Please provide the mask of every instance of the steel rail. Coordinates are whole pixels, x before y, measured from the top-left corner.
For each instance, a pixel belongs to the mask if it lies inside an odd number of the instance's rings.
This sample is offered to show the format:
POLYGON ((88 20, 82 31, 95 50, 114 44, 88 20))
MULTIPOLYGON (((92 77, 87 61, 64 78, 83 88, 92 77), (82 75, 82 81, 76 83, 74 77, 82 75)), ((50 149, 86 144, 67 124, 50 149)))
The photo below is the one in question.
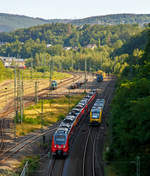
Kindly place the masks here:
POLYGON ((94 139, 93 146, 92 160, 92 170, 93 176, 95 176, 95 148, 96 140, 98 133, 94 139))
POLYGON ((87 150, 88 143, 91 132, 91 129, 89 129, 86 141, 84 150, 83 159, 82 171, 82 175, 85 176, 86 176, 85 173, 85 163, 87 150))
MULTIPOLYGON (((9 104, 13 104, 12 105, 8 107, 5 111, 5 112, 0 113, 0 117, 2 117, 6 116, 14 111, 14 107, 13 102, 15 100, 11 100, 13 101, 9 102, 9 104)), ((76 80, 79 80, 80 79, 80 75, 73 75, 75 76, 73 77, 63 80, 65 81, 60 82, 58 88, 60 88, 64 85, 66 85, 70 83, 71 81, 75 79, 74 77, 77 77, 76 78, 76 80)), ((48 95, 49 92, 41 93, 42 92, 50 89, 43 89, 39 91, 39 96, 42 97, 46 95, 48 95)), ((33 96, 32 98, 28 100, 29 101, 25 103, 25 105, 26 107, 27 103, 28 105, 30 100, 32 104, 33 98, 33 96)), ((29 94, 26 96, 31 96, 35 93, 31 93, 33 94, 29 94)), ((25 96, 22 98, 25 99, 25 96)), ((56 90, 52 90, 52 92, 54 91, 56 90)))
POLYGON ((55 164, 56 160, 57 159, 53 158, 50 160, 48 172, 48 176, 52 176, 53 171, 55 164))
POLYGON ((16 145, 12 147, 0 154, 0 158, 3 158, 1 159, 0 159, 0 163, 2 163, 7 159, 11 157, 15 154, 21 150, 26 146, 29 144, 36 142, 37 140, 38 139, 42 136, 47 134, 47 133, 55 131, 57 128, 56 126, 55 128, 47 130, 45 132, 35 135, 29 137, 24 139, 25 140, 22 140, 19 142, 15 144, 16 145))
POLYGON ((1 119, 0 122, 0 129, 1 135, 0 133, 1 137, 1 141, 0 150, 2 151, 4 147, 4 119, 1 119))

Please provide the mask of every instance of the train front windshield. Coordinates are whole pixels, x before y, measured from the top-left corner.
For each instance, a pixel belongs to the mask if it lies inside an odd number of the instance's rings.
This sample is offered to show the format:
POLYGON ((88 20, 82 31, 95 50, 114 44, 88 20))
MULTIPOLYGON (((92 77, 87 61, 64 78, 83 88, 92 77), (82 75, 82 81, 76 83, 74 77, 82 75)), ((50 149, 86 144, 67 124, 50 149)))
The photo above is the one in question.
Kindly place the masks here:
POLYGON ((92 111, 92 118, 94 119, 98 119, 99 117, 100 111, 96 110, 92 111))
POLYGON ((64 145, 66 142, 66 137, 63 135, 56 135, 55 138, 55 144, 62 145, 64 145))

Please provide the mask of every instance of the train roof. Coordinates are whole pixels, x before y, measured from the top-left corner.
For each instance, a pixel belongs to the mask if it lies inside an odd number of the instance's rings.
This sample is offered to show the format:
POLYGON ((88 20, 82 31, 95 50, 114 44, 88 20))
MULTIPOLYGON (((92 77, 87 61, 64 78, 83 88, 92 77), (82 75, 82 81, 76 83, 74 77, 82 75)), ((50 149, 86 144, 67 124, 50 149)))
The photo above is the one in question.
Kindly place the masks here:
POLYGON ((87 99, 91 98, 91 95, 87 94, 84 98, 89 98, 87 99))
POLYGON ((70 115, 66 116, 67 117, 63 120, 67 119, 65 120, 69 120, 74 121, 75 117, 74 115, 70 115))
POLYGON ((79 108, 73 108, 72 111, 79 112, 82 110, 79 108))
POLYGON ((97 99, 96 102, 104 103, 106 101, 103 99, 97 99))
POLYGON ((104 106, 104 103, 102 102, 98 102, 94 103, 94 106, 104 106))
POLYGON ((98 112, 103 109, 102 108, 102 107, 92 107, 91 111, 94 112, 98 112))
POLYGON ((97 99, 92 108, 92 111, 97 111, 93 109, 99 109, 99 110, 103 108, 104 106, 105 100, 103 99, 97 99))
POLYGON ((69 128, 64 127, 60 127, 56 130, 55 135, 60 134, 67 134, 69 130, 67 129, 69 128))
POLYGON ((83 108, 84 105, 82 104, 78 104, 77 103, 76 108, 83 108))
POLYGON ((83 108, 85 105, 85 103, 81 102, 79 102, 78 105, 81 105, 83 108))
POLYGON ((96 99, 96 101, 104 101, 104 99, 96 99))
POLYGON ((85 105, 87 103, 88 99, 83 99, 85 100, 81 100, 80 103, 83 103, 85 105))
POLYGON ((59 126, 59 127, 68 128, 69 129, 70 128, 72 123, 68 123, 62 122, 61 123, 59 126))

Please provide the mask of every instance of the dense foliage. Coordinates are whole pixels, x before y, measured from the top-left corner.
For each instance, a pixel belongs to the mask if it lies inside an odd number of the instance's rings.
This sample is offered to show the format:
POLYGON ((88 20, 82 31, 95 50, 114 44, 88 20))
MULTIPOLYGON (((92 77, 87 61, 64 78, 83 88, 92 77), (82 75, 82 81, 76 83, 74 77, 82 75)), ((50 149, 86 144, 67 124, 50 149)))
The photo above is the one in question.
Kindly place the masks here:
POLYGON ((13 76, 13 75, 12 72, 13 74, 12 70, 8 69, 6 69, 1 61, 0 62, 0 81, 7 79, 11 79, 13 76))
POLYGON ((85 46, 89 44, 105 45, 117 47, 117 45, 122 45, 120 44, 124 43, 129 40, 131 36, 135 35, 141 31, 141 28, 137 25, 124 25, 110 26, 96 25, 90 26, 92 25, 86 25, 79 27, 69 24, 65 24, 58 23, 54 24, 47 24, 40 26, 33 27, 26 29, 20 29, 16 31, 9 33, 0 33, 0 42, 17 42, 15 41, 23 42, 25 42, 21 44, 25 45, 28 41, 32 39, 35 43, 37 39, 41 42, 43 41, 47 44, 49 44, 54 45, 59 44, 63 46, 85 46))
MULTIPOLYGON (((112 127, 112 139, 109 150, 106 157, 122 176, 134 176, 136 171, 136 166, 134 162, 136 160, 136 156, 140 156, 141 162, 141 176, 149 176, 150 158, 150 107, 150 35, 149 28, 144 29, 136 25, 120 25, 114 26, 92 25, 74 26, 70 24, 47 24, 42 26, 32 27, 28 29, 22 29, 9 33, 0 33, 0 41, 6 43, 0 46, 0 55, 9 56, 21 57, 26 59, 26 66, 33 67, 39 71, 45 71, 49 70, 49 66, 53 66, 54 70, 84 70, 86 60, 87 66, 87 71, 93 71, 101 69, 106 72, 113 72, 119 76, 116 93, 112 105, 112 114, 111 119, 109 122, 112 127), (96 44, 97 48, 93 49, 85 48, 89 44, 96 44), (63 49, 68 46, 74 48, 70 50, 65 50, 63 49)), ((0 61, 0 79, 4 79, 8 72, 0 61)))
POLYGON ((79 19, 71 21, 72 24, 80 25, 87 24, 99 24, 108 25, 125 24, 138 24, 142 25, 146 23, 149 23, 150 21, 150 14, 115 14, 111 15, 99 16, 90 17, 82 19, 79 19))
POLYGON ((135 175, 136 171, 136 164, 132 161, 136 161, 136 157, 140 155, 141 167, 141 176, 149 176, 150 160, 150 107, 150 49, 149 51, 150 45, 150 29, 148 34, 149 41, 147 45, 144 53, 138 53, 141 52, 137 49, 132 55, 132 61, 128 59, 128 65, 123 71, 121 75, 120 80, 117 85, 117 89, 112 105, 112 116, 110 121, 110 126, 112 126, 112 140, 110 145, 110 149, 106 156, 108 160, 112 162, 117 171, 123 176, 131 176, 135 175))
MULTIPOLYGON (((0 33, 0 41, 8 42, 0 46, 0 51, 1 55, 6 56, 10 56, 26 58, 31 58, 27 60, 27 66, 32 66, 37 67, 48 66, 53 59, 54 67, 60 70, 73 70, 71 69, 80 70, 84 70, 84 66, 85 60, 87 61, 88 71, 101 69, 107 72, 113 72, 118 73, 123 70, 123 68, 127 66, 128 52, 126 52, 122 49, 123 53, 118 51, 120 47, 120 49, 135 36, 140 35, 140 32, 144 29, 136 25, 127 25, 109 26, 95 25, 91 26, 89 25, 85 25, 81 27, 77 27, 69 24, 48 24, 40 26, 34 27, 27 29, 21 29, 14 32, 8 33, 0 33), (85 48, 89 44, 94 44, 98 47, 92 50, 92 49, 85 48), (64 50, 64 47, 71 47, 74 49, 68 50, 64 50)), ((137 44, 137 41, 133 42, 137 44)))

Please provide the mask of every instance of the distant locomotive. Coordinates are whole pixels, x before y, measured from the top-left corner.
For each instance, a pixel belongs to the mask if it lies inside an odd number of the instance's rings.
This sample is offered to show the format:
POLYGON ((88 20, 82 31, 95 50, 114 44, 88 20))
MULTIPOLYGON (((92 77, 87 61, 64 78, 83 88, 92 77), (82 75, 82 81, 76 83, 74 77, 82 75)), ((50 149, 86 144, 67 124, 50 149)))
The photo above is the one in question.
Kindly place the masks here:
POLYGON ((87 96, 83 98, 71 111, 61 123, 60 125, 54 134, 52 138, 51 151, 53 156, 67 156, 69 151, 69 146, 70 138, 73 134, 74 133, 74 129, 81 119, 85 117, 90 111, 91 107, 96 99, 97 93, 96 91, 92 91, 86 95, 87 96))
POLYGON ((92 126, 96 125, 100 125, 102 121, 102 115, 103 109, 105 102, 105 100, 103 99, 97 99, 92 108, 90 112, 90 125, 94 125, 92 126))
POLYGON ((58 84, 57 83, 54 79, 51 84, 51 85, 50 89, 53 90, 57 89, 58 84))
POLYGON ((101 72, 100 74, 96 74, 96 78, 97 82, 99 82, 103 81, 103 76, 101 72))
POLYGON ((87 80, 80 82, 82 81, 78 82, 77 82, 71 85, 70 88, 70 89, 74 89, 79 88, 84 84, 88 82, 88 79, 85 79, 87 80))
POLYGON ((103 70, 97 70, 99 71, 95 72, 96 76, 96 81, 99 82, 103 81, 103 80, 105 77, 105 72, 101 71, 103 70))

